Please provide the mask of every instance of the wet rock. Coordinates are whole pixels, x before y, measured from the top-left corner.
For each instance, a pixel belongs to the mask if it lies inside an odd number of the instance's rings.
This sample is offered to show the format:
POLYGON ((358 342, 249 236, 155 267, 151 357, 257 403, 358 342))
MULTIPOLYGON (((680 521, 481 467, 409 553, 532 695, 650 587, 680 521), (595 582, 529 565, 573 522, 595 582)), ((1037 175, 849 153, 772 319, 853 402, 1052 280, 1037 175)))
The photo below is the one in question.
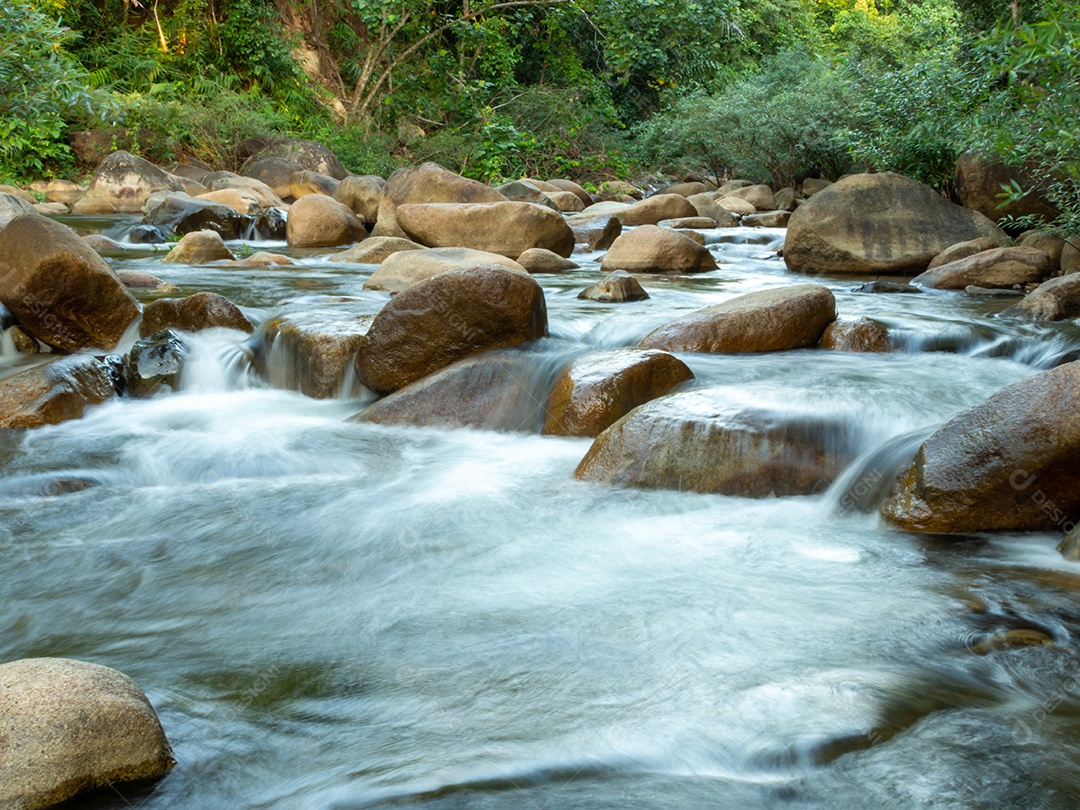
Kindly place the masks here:
MULTIPOLYGON (((74 355, 55 359, 0 380, 0 428, 33 428, 79 418, 89 406, 99 404, 113 397, 116 393, 109 370, 104 363, 88 355, 74 355)), ((0 732, 0 747, 3 743, 3 736, 0 732)))
POLYGON ((547 317, 543 291, 533 278, 524 272, 496 266, 481 266, 447 271, 414 285, 395 296, 376 317, 360 351, 356 369, 360 379, 377 393, 390 393, 460 359, 494 349, 512 346, 543 337, 547 332, 547 317))
POLYGON ((587 354, 572 361, 555 381, 546 401, 546 419, 542 433, 549 435, 594 437, 638 406, 669 393, 675 387, 695 377, 683 362, 667 352, 635 349, 620 349, 587 354))
POLYGON ((26 215, 34 215, 38 213, 31 203, 13 195, 0 193, 0 229, 2 229, 12 220, 16 217, 26 215))
POLYGON ((263 212, 260 216, 256 218, 255 225, 256 232, 263 238, 278 241, 285 241, 287 237, 287 221, 285 212, 279 208, 273 207, 263 212))
POLYGON ((213 231, 225 239, 239 239, 246 230, 247 220, 232 207, 206 199, 193 198, 185 194, 169 194, 148 200, 143 220, 144 224, 158 227, 181 235, 203 231, 213 231))
POLYGON ((919 294, 923 291, 910 284, 885 281, 875 281, 865 283, 856 289, 857 292, 880 294, 919 294))
POLYGON ((970 285, 991 289, 1002 289, 1041 281, 1052 272, 1049 256, 1039 249, 1024 247, 997 248, 972 255, 929 270, 914 278, 912 283, 938 289, 960 290, 970 285))
POLYGON ((499 254, 515 260, 525 250, 538 247, 550 250, 567 258, 573 251, 575 240, 573 232, 559 212, 530 203, 510 202, 481 204, 455 203, 411 204, 399 205, 396 210, 397 223, 408 237, 431 247, 465 247, 499 254))
POLYGON ((120 251, 124 249, 122 244, 102 234, 94 233, 82 237, 87 244, 93 249, 98 252, 107 252, 120 251))
POLYGON ((59 658, 24 659, 0 665, 0 761, 5 765, 0 785, 0 806, 30 810, 49 807, 92 790, 160 778, 176 763, 155 711, 139 687, 125 675, 107 667, 59 658))
POLYGON ((147 397, 157 392, 163 387, 175 389, 189 348, 181 338, 172 330, 164 329, 135 343, 129 355, 128 389, 133 397, 147 397))
POLYGON ((981 640, 970 647, 971 652, 977 655, 985 655, 998 651, 1036 646, 1048 646, 1053 645, 1053 639, 1045 633, 1036 629, 1024 628, 1008 630, 981 640))
POLYGON ((369 226, 374 225, 377 220, 379 206, 386 182, 382 177, 375 175, 347 176, 338 186, 332 196, 355 213, 369 226))
POLYGON ((34 355, 38 354, 42 351, 42 347, 36 339, 24 330, 16 326, 10 329, 10 335, 17 351, 22 354, 29 355, 34 355))
POLYGON ((760 184, 743 187, 730 191, 726 196, 744 200, 754 206, 757 211, 768 211, 773 209, 774 201, 774 194, 772 190, 768 185, 760 184))
POLYGON ((234 329, 249 333, 253 332, 253 327, 236 305, 223 296, 215 293, 203 292, 179 299, 160 299, 149 304, 144 308, 140 334, 144 338, 166 329, 172 329, 188 332, 195 332, 218 327, 234 329))
POLYGON ((422 281, 447 271, 483 265, 497 265, 520 271, 525 269, 518 263, 501 255, 464 248, 435 248, 395 253, 384 260, 363 286, 364 289, 385 290, 395 294, 422 281))
POLYGON ((790 212, 783 210, 765 210, 755 214, 747 215, 742 218, 742 225, 749 227, 785 228, 789 224, 790 212))
POLYGON ((715 222, 715 227, 728 228, 739 226, 739 222, 731 212, 717 203, 712 192, 690 196, 688 200, 694 206, 698 216, 708 218, 715 222))
POLYGON ((523 252, 518 258, 518 262, 528 273, 555 274, 574 269, 578 269, 580 265, 549 250, 542 248, 532 248, 523 252))
POLYGON ((791 215, 785 243, 784 259, 789 269, 804 273, 867 273, 914 274, 923 270, 935 256, 954 244, 981 237, 990 238, 1000 245, 1007 242, 1007 236, 983 215, 954 205, 927 186, 900 175, 886 172, 848 176, 812 196, 791 215))
POLYGON ((859 317, 850 319, 836 320, 827 327, 820 341, 820 349, 849 352, 879 353, 892 351, 887 329, 879 323, 868 318, 859 317))
POLYGON ((724 392, 705 390, 673 394, 636 408, 599 435, 575 472, 575 478, 623 487, 688 491, 751 497, 801 495, 821 492, 856 455, 844 424, 832 422, 818 415, 767 410, 732 398, 724 392))
POLYGON ((291 175, 289 184, 290 196, 297 200, 305 196, 313 194, 322 194, 333 198, 340 185, 339 181, 327 175, 309 171, 301 170, 291 175))
POLYGON ((804 284, 742 295, 723 303, 692 312, 654 330, 641 341, 641 347, 687 352, 738 353, 780 351, 807 347, 818 343, 827 326, 836 319, 835 300, 831 291, 819 285, 804 284))
POLYGON ((678 232, 651 225, 645 225, 627 232, 618 237, 603 258, 601 268, 606 272, 618 269, 634 272, 656 273, 665 272, 689 273, 706 272, 716 269, 717 265, 711 253, 704 247, 678 232))
POLYGON ((292 204, 286 224, 286 237, 289 245, 295 247, 333 247, 362 241, 366 235, 363 222, 348 207, 328 196, 313 193, 292 204))
POLYGON ((674 219, 663 220, 655 224, 660 227, 678 230, 683 229, 709 229, 717 227, 716 221, 710 217, 694 216, 674 219))
POLYGON ((263 344, 258 353, 255 364, 260 374, 276 387, 296 391, 310 397, 320 399, 333 398, 342 394, 358 353, 371 321, 354 318, 320 318, 317 313, 277 318, 269 322, 263 334, 263 344))
POLYGON ((578 295, 579 299, 590 300, 607 303, 619 303, 649 299, 649 295, 635 278, 625 271, 617 270, 606 276, 598 282, 586 288, 578 295))
POLYGON ((695 208, 685 197, 674 194, 662 194, 644 199, 629 206, 616 214, 624 227, 654 224, 664 220, 693 217, 698 216, 695 208))
POLYGON ((396 211, 399 205, 419 203, 482 203, 506 201, 505 197, 494 189, 477 181, 465 178, 434 163, 426 163, 420 166, 396 170, 387 180, 379 206, 377 221, 372 236, 409 237, 398 225, 396 211))
POLYGON ((167 243, 171 234, 171 229, 162 226, 152 225, 140 225, 131 226, 125 235, 125 239, 132 244, 149 244, 154 245, 167 243))
POLYGON ((1044 282, 1017 304, 1000 313, 1002 318, 1012 318, 1037 321, 1055 321, 1080 317, 1080 273, 1054 278, 1044 282))
POLYGON ((128 269, 122 269, 115 272, 118 278, 128 289, 138 289, 160 291, 160 292, 175 291, 175 286, 164 281, 160 278, 152 274, 141 271, 128 269))
POLYGON ((984 237, 958 243, 947 248, 932 259, 927 269, 932 270, 940 266, 990 250, 996 249, 1000 245, 992 239, 984 237))
POLYGON ((525 354, 510 352, 494 352, 460 361, 408 385, 378 401, 350 420, 363 423, 408 425, 447 428, 470 428, 504 431, 536 431, 543 418, 543 411, 529 385, 537 371, 535 365, 525 354))
POLYGON ((1022 295, 1022 290, 1009 288, 1001 289, 990 288, 973 285, 969 285, 963 289, 965 294, 972 297, 1001 298, 1010 298, 1022 295))
POLYGON ((1058 529, 1080 514, 1080 465, 1075 464, 1080 447, 1080 363, 1073 362, 1014 383, 948 422, 920 447, 913 463, 898 479, 894 491, 881 507, 882 516, 892 525, 906 531, 941 533, 1058 529))
POLYGON ((287 256, 271 252, 262 251, 258 251, 245 258, 231 262, 228 266, 252 268, 250 267, 273 267, 294 266, 295 264, 292 259, 287 256))
POLYGON ((360 244, 329 257, 329 261, 368 264, 380 264, 394 254, 403 251, 425 250, 424 246, 407 239, 395 237, 371 237, 366 239, 360 244))
POLYGON ((1067 561, 1080 561, 1080 526, 1066 524, 1065 528, 1069 529, 1068 533, 1058 546, 1057 549, 1067 561))
POLYGON ((235 260, 234 256, 224 243, 220 235, 212 229, 185 234, 161 261, 167 263, 178 263, 195 265, 224 260, 235 260))
POLYGON ((622 224, 616 216, 609 214, 598 216, 588 216, 583 214, 569 215, 566 220, 574 235, 575 243, 586 244, 590 250, 608 250, 622 232, 622 224))
POLYGON ((1008 166, 978 153, 969 151, 961 154, 957 161, 954 179, 957 194, 965 207, 979 212, 995 221, 1003 217, 1033 215, 1040 216, 1050 221, 1056 218, 1057 212, 1046 199, 1042 190, 1045 186, 1036 179, 1034 171, 1021 167, 1008 166), (1015 181, 1028 193, 1021 200, 1013 201, 1001 208, 1002 185, 1009 186, 1015 181))
POLYGON ((83 198, 78 201, 79 208, 84 211, 90 206, 91 201, 97 200, 121 213, 139 213, 150 194, 160 191, 183 192, 183 186, 174 178, 150 162, 124 151, 116 151, 104 159, 98 167, 83 198))
POLYGON ((88 348, 111 349, 116 345, 127 327, 138 315, 138 304, 104 260, 68 227, 49 219, 34 214, 16 218, 0 232, 0 300, 14 315, 22 327, 35 337, 54 347, 73 352, 88 348))

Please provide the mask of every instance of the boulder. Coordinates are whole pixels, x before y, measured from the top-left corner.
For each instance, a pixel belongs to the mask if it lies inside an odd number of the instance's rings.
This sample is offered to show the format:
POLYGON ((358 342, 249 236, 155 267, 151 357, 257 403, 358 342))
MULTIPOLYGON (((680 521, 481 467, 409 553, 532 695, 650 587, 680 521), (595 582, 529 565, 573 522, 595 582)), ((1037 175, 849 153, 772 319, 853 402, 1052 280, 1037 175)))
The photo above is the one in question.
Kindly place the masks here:
POLYGON ((255 365, 260 374, 276 387, 299 392, 309 397, 320 399, 334 398, 348 392, 344 388, 371 320, 355 319, 326 318, 317 312, 272 319, 263 333, 262 344, 257 353, 255 365))
POLYGON ((1066 243, 1063 247, 1060 262, 1060 274, 1067 275, 1080 272, 1080 236, 1073 235, 1066 239, 1066 243))
POLYGON ((737 353, 783 351, 811 346, 818 343, 827 326, 836 319, 834 296, 829 289, 819 285, 803 284, 741 295, 728 301, 689 313, 649 333, 640 343, 641 347, 686 352, 737 353))
POLYGON ((933 258, 947 248, 960 242, 983 237, 1004 245, 1009 237, 984 216, 956 205, 917 181, 895 174, 883 173, 851 175, 818 192, 792 213, 785 242, 784 258, 789 270, 804 273, 914 274, 923 270, 933 258))
POLYGON ((732 196, 724 196, 714 193, 713 196, 716 205, 733 215, 741 217, 751 215, 757 213, 757 208, 751 203, 743 198, 732 196))
POLYGON ((161 261, 167 263, 176 263, 196 265, 225 260, 235 260, 234 256, 224 243, 220 235, 212 229, 185 234, 161 261))
POLYGON ((802 181, 801 188, 803 197, 808 198, 817 193, 826 189, 832 185, 831 181, 821 178, 807 177, 802 181))
POLYGON ((697 216, 697 210, 685 197, 674 194, 661 194, 644 199, 629 206, 616 214, 624 227, 655 224, 662 220, 666 220, 697 216))
POLYGON ((559 211, 566 213, 573 213, 583 211, 586 207, 579 197, 571 192, 567 191, 556 191, 552 192, 547 192, 547 196, 555 205, 559 211))
POLYGON ((173 389, 177 387, 183 364, 189 349, 183 340, 172 330, 164 329, 148 337, 144 337, 135 343, 128 356, 128 372, 127 377, 128 389, 132 396, 140 398, 148 397, 164 388, 173 389))
POLYGON ((1017 217, 1029 215, 1041 216, 1049 222, 1059 215, 1042 192, 1043 184, 1036 178, 1034 169, 1016 166, 1007 166, 976 152, 968 151, 959 156, 955 170, 954 181, 957 194, 965 207, 978 212, 995 221, 1008 216, 1017 217), (1027 192, 1023 198, 1001 207, 1002 185, 1009 186, 1015 181, 1027 192))
POLYGON ((633 409, 668 393, 677 386, 695 377, 687 365, 668 352, 636 349, 617 349, 609 351, 595 352, 576 358, 564 369, 554 383, 548 395, 545 408, 547 416, 542 433, 549 435, 584 437, 595 437, 633 409))
POLYGON ((676 231, 676 232, 693 241, 700 246, 704 247, 706 243, 704 235, 697 230, 686 229, 682 229, 676 231))
POLYGON ((164 281, 160 278, 152 274, 141 271, 129 269, 121 269, 115 271, 118 278, 127 288, 147 290, 158 292, 171 292, 176 290, 175 286, 164 281))
POLYGON ((380 264, 394 254, 402 251, 425 250, 424 246, 407 239, 395 237, 369 237, 359 244, 346 250, 328 257, 330 261, 366 264, 380 264))
POLYGON ((255 231, 263 238, 278 241, 285 241, 287 237, 287 215, 281 208, 269 208, 255 220, 255 231))
POLYGON ((574 269, 578 269, 580 265, 549 250, 542 248, 532 248, 521 253, 517 261, 528 273, 555 274, 574 269))
POLYGON ((528 384, 537 373, 536 365, 526 353, 502 350, 458 361, 379 400, 349 421, 366 423, 534 432, 538 430, 543 419, 543 411, 528 384))
MULTIPOLYGON (((0 379, 0 429, 41 427, 81 417, 88 406, 97 405, 113 397, 116 392, 110 371, 106 364, 88 355, 80 354, 56 359, 10 376, 0 379)), ((3 747, 4 736, 2 726, 5 717, 0 711, 0 751, 3 747)), ((0 704, 4 695, 0 690, 0 704)))
POLYGON ((13 195, 0 193, 0 229, 3 229, 10 221, 19 216, 28 215, 34 215, 38 213, 34 207, 33 204, 13 195))
POLYGON ((290 182, 293 174, 302 170, 299 164, 290 159, 278 157, 266 157, 249 162, 244 169, 245 176, 259 181, 269 187, 278 197, 283 198, 290 196, 290 182))
POLYGON ((691 196, 686 199, 693 205, 698 216, 708 218, 715 222, 715 227, 727 228, 739 226, 739 222, 732 213, 718 203, 710 192, 691 196))
POLYGON ((71 205, 70 213, 81 216, 112 216, 120 213, 112 203, 105 199, 100 197, 85 195, 71 205))
MULTIPOLYGON (((1066 243, 1065 239, 1054 233, 1035 231, 1027 231, 1016 238, 1016 246, 1029 247, 1040 249, 1047 253, 1050 258, 1055 274, 1059 274, 1061 269, 1061 259, 1066 243)), ((932 262, 931 268, 935 267, 932 262)))
POLYGON ((933 434, 920 448, 911 466, 899 476, 893 491, 881 507, 881 514, 891 525, 906 531, 940 533, 992 531, 1026 531, 1060 529, 1080 514, 1080 466, 1076 462, 1080 448, 1080 362, 1073 362, 1029 377, 1004 388, 979 405, 958 415, 933 434))
POLYGON ((341 181, 333 195, 335 199, 348 207, 369 225, 374 225, 377 219, 378 209, 386 182, 382 177, 375 175, 363 175, 361 176, 350 176, 341 181))
POLYGON ((296 199, 312 194, 322 194, 333 197, 340 186, 340 182, 332 177, 312 171, 302 170, 293 174, 290 178, 289 184, 290 196, 296 199))
POLYGON ((38 203, 38 199, 34 195, 15 186, 4 184, 0 184, 0 194, 6 194, 17 197, 32 204, 38 203))
POLYGON ((168 175, 180 185, 182 191, 193 197, 197 197, 208 192, 208 188, 204 185, 188 178, 168 175))
POLYGON ((598 282, 586 288, 578 295, 579 299, 590 300, 606 303, 619 303, 649 299, 649 295, 635 278, 625 271, 617 270, 605 276, 598 282))
POLYGON ((864 283, 854 290, 857 292, 879 294, 918 294, 923 291, 918 288, 908 283, 903 283, 884 281, 873 281, 864 283))
POLYGON ((742 179, 732 179, 726 181, 717 187, 714 192, 719 197, 726 196, 737 190, 745 188, 753 185, 750 181, 742 179))
POLYGON ((229 188, 204 193, 195 198, 209 202, 227 206, 235 211, 242 217, 256 217, 263 213, 263 208, 260 196, 248 189, 242 189, 229 188))
POLYGON ((608 250, 622 232, 622 224, 616 216, 609 214, 590 216, 583 214, 572 214, 566 218, 566 222, 573 232, 575 243, 587 245, 590 251, 608 250))
POLYGON ((42 204, 36 203, 32 206, 37 213, 47 216, 56 216, 68 213, 68 207, 61 203, 46 203, 42 204))
POLYGON ((1058 545, 1057 549, 1067 561, 1080 561, 1080 526, 1073 525, 1062 542, 1058 545))
POLYGON ((172 234, 171 229, 167 227, 155 225, 139 224, 131 227, 124 235, 125 241, 131 244, 148 244, 155 245, 167 243, 172 234))
POLYGON ((558 192, 562 190, 557 186, 545 181, 524 177, 526 178, 521 178, 521 182, 532 185, 537 189, 547 194, 558 192))
POLYGON ((575 241, 573 232, 559 212, 534 204, 518 202, 498 202, 494 203, 440 203, 399 205, 396 210, 397 223, 409 238, 432 247, 465 247, 499 254, 514 259, 529 248, 545 248, 567 258, 573 252, 575 241))
POLYGON ((70 205, 80 199, 85 192, 85 188, 70 181, 58 179, 54 179, 49 181, 44 193, 46 202, 58 202, 66 205, 70 205))
POLYGON ((707 272, 718 268, 714 258, 706 248, 678 232, 653 225, 645 225, 626 232, 618 237, 603 258, 601 268, 605 272, 621 269, 633 272, 658 273, 666 272, 687 273, 707 272))
POLYGON ((705 183, 694 181, 689 182, 682 182, 673 184, 663 187, 656 192, 656 195, 671 194, 682 196, 688 198, 695 195, 708 192, 709 188, 705 183))
POLYGON ((426 163, 418 167, 399 169, 388 178, 379 204, 378 215, 372 236, 386 236, 407 237, 406 233, 398 226, 396 210, 399 205, 422 203, 484 203, 506 201, 505 197, 493 188, 477 181, 465 178, 434 163, 426 163))
POLYGON ((319 194, 313 194, 302 198, 293 204, 290 210, 286 226, 287 243, 294 247, 333 247, 362 241, 366 234, 363 223, 352 210, 331 197, 319 194))
POLYGON ((638 407, 599 435, 574 473, 577 479, 624 487, 689 491, 756 498, 820 493, 857 455, 847 425, 842 421, 835 422, 814 413, 762 408, 718 390, 699 390, 669 395, 638 407))
POLYGON ((386 258, 364 284, 363 289, 383 290, 396 294, 420 282, 450 270, 461 269, 482 265, 497 265, 520 271, 526 270, 522 265, 501 255, 464 248, 437 248, 398 252, 386 258))
POLYGON ((820 340, 820 348, 828 350, 850 352, 882 353, 892 351, 886 327, 877 322, 865 317, 851 319, 836 320, 827 327, 820 340))
POLYGON ((125 248, 122 244, 100 233, 93 233, 82 237, 87 244, 93 249, 98 252, 108 252, 121 251, 125 248))
POLYGON ((1080 274, 1070 274, 1045 281, 1018 303, 1002 312, 999 317, 1038 321, 1055 321, 1080 318, 1080 274))
POLYGON ((578 184, 572 181, 564 179, 553 179, 548 181, 548 184, 560 190, 572 193, 580 199, 583 205, 587 207, 593 203, 592 196, 582 187, 578 184))
POLYGON ((174 178, 150 162, 124 151, 116 151, 105 158, 98 167, 83 198, 78 203, 84 210, 88 206, 83 200, 97 200, 112 207, 117 213, 140 213, 146 200, 153 192, 162 191, 183 192, 183 186, 174 178))
POLYGON ((503 195, 507 200, 519 202, 528 202, 544 206, 557 211, 561 209, 542 191, 530 182, 521 180, 515 180, 496 187, 497 191, 503 195))
POLYGON ((774 193, 768 185, 760 184, 747 186, 730 191, 726 196, 744 200, 752 205, 759 211, 767 211, 773 209, 774 205, 774 193))
POLYGON ((150 225, 181 235, 201 231, 214 231, 225 239, 240 239, 246 231, 247 220, 234 208, 216 201, 191 197, 185 194, 170 193, 148 199, 145 209, 143 224, 150 225))
POLYGON ((274 138, 267 142, 247 142, 238 147, 238 154, 250 153, 244 165, 243 171, 247 175, 260 161, 273 157, 280 158, 295 164, 300 169, 327 175, 338 180, 344 179, 349 173, 335 153, 327 147, 315 141, 284 138, 274 138))
POLYGON ((160 299, 145 306, 143 313, 143 320, 140 326, 140 336, 147 337, 165 329, 194 332, 217 327, 234 329, 248 333, 253 332, 253 327, 236 305, 222 295, 203 291, 181 299, 160 299))
POLYGON ((749 227, 786 228, 790 218, 790 212, 785 210, 773 210, 771 211, 760 211, 757 213, 744 216, 741 221, 742 225, 749 227))
POLYGON ((0 232, 0 300, 14 315, 25 330, 48 345, 71 352, 92 348, 108 350, 114 348, 126 329, 138 315, 138 304, 105 261, 67 226, 35 214, 16 218, 0 232))
POLYGON ((127 804, 120 787, 124 783, 161 778, 175 765, 175 759, 155 711, 140 688, 124 674, 99 665, 58 658, 24 659, 0 665, 0 762, 4 763, 0 786, 0 807, 30 810, 49 807, 92 790, 108 788, 127 804))
POLYGON ((673 219, 662 220, 656 224, 660 227, 674 229, 711 229, 716 227, 716 221, 708 217, 696 216, 673 219))
POLYGON ((1015 286, 1039 282, 1051 274, 1052 268, 1049 256, 1041 249, 1025 247, 996 248, 945 264, 923 273, 913 279, 913 284, 939 289, 962 290, 969 286, 976 286, 989 289, 1011 288, 1015 286))
POLYGON ((248 268, 259 267, 273 267, 294 266, 295 264, 292 259, 285 255, 271 252, 262 251, 258 251, 245 258, 227 263, 227 266, 248 268))
POLYGON ((966 241, 951 246, 935 256, 931 261, 927 269, 932 270, 939 266, 972 256, 999 247, 998 243, 991 239, 985 237, 966 241))
POLYGON ((626 197, 638 200, 642 199, 643 195, 642 191, 634 185, 624 181, 615 180, 602 182, 598 189, 598 193, 601 199, 609 200, 619 198, 626 197))
POLYGON ((396 390, 458 360, 493 349, 512 346, 541 338, 547 333, 546 306, 542 289, 528 273, 497 266, 480 266, 448 271, 416 284, 391 299, 376 317, 361 348, 356 367, 360 379, 376 392, 383 394, 396 390))
POLYGON ((207 176, 206 181, 207 190, 211 192, 232 189, 246 192, 253 196, 265 210, 273 208, 284 209, 288 208, 281 197, 270 187, 261 181, 253 178, 241 176, 228 172, 215 172, 207 176))
POLYGON ((774 193, 771 209, 792 212, 802 201, 798 196, 794 188, 788 187, 780 190, 774 193))

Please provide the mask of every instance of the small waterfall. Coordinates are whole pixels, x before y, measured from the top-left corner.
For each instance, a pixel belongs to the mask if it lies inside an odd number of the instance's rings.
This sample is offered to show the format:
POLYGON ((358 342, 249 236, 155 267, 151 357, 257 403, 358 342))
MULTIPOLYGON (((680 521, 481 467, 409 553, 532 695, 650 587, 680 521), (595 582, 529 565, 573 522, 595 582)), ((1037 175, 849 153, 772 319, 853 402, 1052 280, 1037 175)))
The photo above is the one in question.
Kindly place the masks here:
POLYGON ((932 435, 936 428, 923 428, 895 436, 867 451, 853 462, 833 483, 826 492, 825 505, 829 512, 845 512, 868 513, 873 511, 888 494, 896 478, 912 461, 923 442, 932 435))

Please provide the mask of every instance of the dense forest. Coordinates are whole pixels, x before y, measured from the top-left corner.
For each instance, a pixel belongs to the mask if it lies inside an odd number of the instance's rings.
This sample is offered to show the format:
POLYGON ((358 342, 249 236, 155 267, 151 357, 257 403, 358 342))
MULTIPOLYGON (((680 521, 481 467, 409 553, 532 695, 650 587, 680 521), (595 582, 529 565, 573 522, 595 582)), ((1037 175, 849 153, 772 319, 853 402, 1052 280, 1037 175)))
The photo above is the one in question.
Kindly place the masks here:
POLYGON ((83 173, 71 133, 165 163, 198 159, 216 168, 235 169, 250 138, 285 133, 323 141, 356 173, 386 174, 398 166, 432 159, 482 181, 532 176, 566 176, 587 182, 651 173, 714 173, 783 185, 813 172, 833 177, 853 169, 902 171, 949 194, 956 157, 967 148, 992 153, 1038 177, 1063 214, 1057 225, 1075 230, 1080 222, 1080 122, 1080 3, 990 0, 455 0, 435 3, 407 0, 9 0, 0 11, 0 179, 15 181, 83 173))

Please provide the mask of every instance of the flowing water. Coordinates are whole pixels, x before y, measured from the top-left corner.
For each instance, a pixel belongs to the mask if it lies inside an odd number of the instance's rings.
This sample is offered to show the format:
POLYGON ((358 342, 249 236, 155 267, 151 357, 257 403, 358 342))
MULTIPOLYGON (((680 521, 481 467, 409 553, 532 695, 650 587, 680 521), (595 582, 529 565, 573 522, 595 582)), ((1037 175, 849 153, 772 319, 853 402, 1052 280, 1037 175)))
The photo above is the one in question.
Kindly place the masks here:
MULTIPOLYGON (((542 437, 536 432, 453 431, 348 423, 367 401, 350 385, 338 399, 316 400, 269 386, 249 368, 249 336, 223 330, 197 336, 178 392, 141 401, 118 400, 58 426, 0 436, 0 660, 58 655, 109 665, 135 678, 157 708, 179 763, 154 789, 105 794, 89 806, 104 808, 340 808, 413 805, 440 808, 941 807, 1070 807, 1080 801, 1080 691, 1074 635, 1080 632, 1080 569, 1059 558, 1054 535, 925 537, 889 532, 873 512, 878 497, 930 430, 1013 381, 1077 356, 1080 338, 1076 325, 1012 325, 993 316, 1009 302, 947 293, 872 295, 853 291, 863 279, 818 279, 835 291, 842 316, 866 315, 890 326, 896 352, 880 356, 805 351, 755 356, 683 356, 703 387, 739 403, 828 416, 849 426, 863 455, 829 490, 815 496, 762 499, 608 488, 572 479, 590 441, 542 437), (971 648, 996 632, 1038 628, 1056 645, 975 655, 971 648)), ((673 316, 744 293, 795 282, 775 256, 783 231, 710 231, 721 269, 698 277, 644 279, 652 300, 618 306, 579 301, 575 294, 599 275, 595 255, 570 274, 543 277, 552 336, 525 350, 536 372, 522 388, 523 409, 535 411, 558 368, 586 350, 630 345, 673 316)), ((320 312, 346 323, 378 311, 388 297, 360 289, 371 268, 298 253, 298 267, 247 269, 161 265, 161 251, 135 246, 111 258, 113 265, 151 271, 188 293, 215 290, 238 302, 254 322, 285 313, 320 312)), ((0 376, 19 364, 7 341, 0 345, 0 376)))

